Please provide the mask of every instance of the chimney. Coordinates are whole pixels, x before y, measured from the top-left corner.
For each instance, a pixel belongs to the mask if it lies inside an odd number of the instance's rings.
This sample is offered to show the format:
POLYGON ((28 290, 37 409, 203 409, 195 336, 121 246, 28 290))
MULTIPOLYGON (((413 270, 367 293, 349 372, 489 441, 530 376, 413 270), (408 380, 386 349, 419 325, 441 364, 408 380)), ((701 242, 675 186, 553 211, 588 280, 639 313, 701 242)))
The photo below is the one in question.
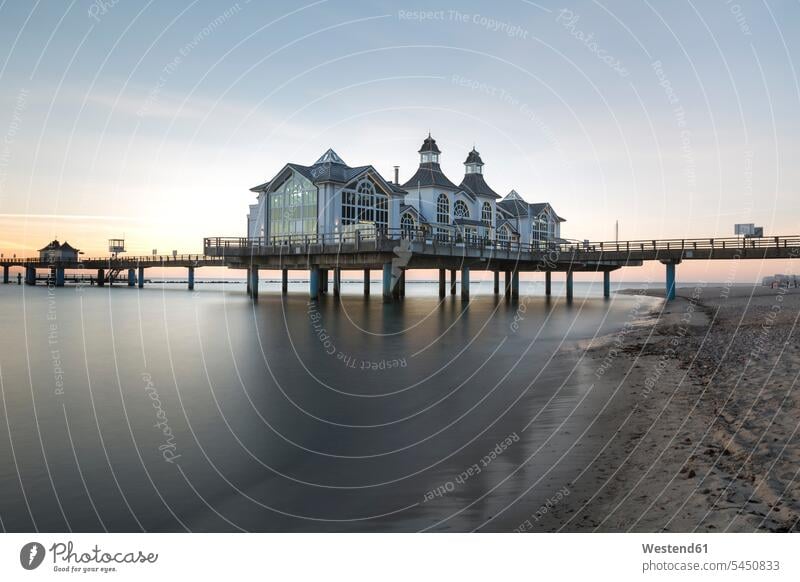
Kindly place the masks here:
POLYGON ((394 166, 394 180, 395 184, 399 185, 399 166, 394 166))

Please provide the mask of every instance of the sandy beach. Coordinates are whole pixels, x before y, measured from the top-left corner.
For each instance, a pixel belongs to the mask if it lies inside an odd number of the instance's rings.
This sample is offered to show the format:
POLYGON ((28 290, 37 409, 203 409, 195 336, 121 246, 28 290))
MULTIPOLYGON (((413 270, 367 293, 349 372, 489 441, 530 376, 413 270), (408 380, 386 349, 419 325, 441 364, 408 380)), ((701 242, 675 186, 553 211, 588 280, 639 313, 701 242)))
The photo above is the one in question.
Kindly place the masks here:
MULTIPOLYGON (((644 315, 618 333, 578 347, 595 364, 597 380, 620 386, 622 396, 609 413, 607 445, 580 478, 567 485, 571 493, 548 509, 547 515, 533 530, 544 531, 739 532, 800 530, 800 447, 798 443, 800 404, 795 391, 800 370, 800 343, 797 326, 800 309, 800 289, 702 286, 678 289, 678 299, 644 315)), ((629 291, 625 293, 659 296, 659 291, 629 291)))

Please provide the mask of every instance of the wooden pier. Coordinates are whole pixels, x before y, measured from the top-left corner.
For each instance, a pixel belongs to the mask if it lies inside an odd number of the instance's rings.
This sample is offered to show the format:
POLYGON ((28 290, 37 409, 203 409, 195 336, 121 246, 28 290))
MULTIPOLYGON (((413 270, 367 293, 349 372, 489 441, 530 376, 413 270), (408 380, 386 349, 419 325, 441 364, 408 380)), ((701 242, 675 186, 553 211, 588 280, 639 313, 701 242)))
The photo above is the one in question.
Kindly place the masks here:
POLYGON ((604 296, 610 296, 610 273, 625 266, 641 266, 644 261, 659 261, 666 266, 666 298, 675 299, 676 266, 687 260, 800 259, 800 236, 678 239, 524 245, 512 242, 430 235, 428 231, 404 230, 375 232, 365 235, 357 231, 335 235, 246 238, 210 237, 204 239, 203 254, 79 259, 69 262, 55 262, 38 259, 0 259, 4 283, 9 284, 11 268, 23 268, 25 283, 36 285, 38 270, 48 270, 48 281, 58 287, 67 282, 66 271, 77 271, 100 286, 121 281, 128 286, 144 287, 145 269, 153 267, 180 267, 188 269, 188 289, 193 289, 196 268, 213 266, 247 270, 247 292, 256 300, 259 293, 259 271, 278 270, 282 272, 282 293, 288 292, 288 272, 294 270, 309 271, 309 295, 313 300, 332 289, 334 295, 340 295, 342 271, 363 271, 365 296, 370 292, 369 277, 373 269, 382 272, 382 295, 388 301, 404 296, 406 274, 412 269, 433 269, 439 272, 439 297, 456 294, 458 272, 462 298, 470 298, 470 272, 493 272, 495 294, 502 291, 512 299, 519 297, 519 274, 523 272, 542 272, 545 276, 545 294, 551 295, 552 273, 564 273, 567 300, 573 297, 573 272, 602 272, 604 296))

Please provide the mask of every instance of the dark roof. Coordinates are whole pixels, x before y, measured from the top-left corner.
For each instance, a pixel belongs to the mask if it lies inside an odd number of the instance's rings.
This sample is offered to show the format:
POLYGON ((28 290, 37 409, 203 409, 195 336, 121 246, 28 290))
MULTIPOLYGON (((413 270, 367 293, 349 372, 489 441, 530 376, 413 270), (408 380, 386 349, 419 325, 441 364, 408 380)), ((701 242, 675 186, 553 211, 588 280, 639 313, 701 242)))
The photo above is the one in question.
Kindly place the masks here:
POLYGON ((528 204, 520 199, 509 199, 507 196, 505 199, 497 201, 496 205, 508 214, 515 217, 528 216, 528 204))
POLYGON ((418 153, 429 152, 437 153, 437 154, 441 153, 441 152, 436 144, 435 138, 434 140, 429 133, 427 138, 424 141, 418 153))
POLYGON ((496 199, 501 198, 498 194, 488 186, 482 174, 475 173, 471 173, 465 175, 459 187, 460 188, 474 195, 488 197, 496 199))
POLYGON ((537 216, 544 210, 549 207, 558 221, 563 222, 567 221, 556 214, 549 203, 528 203, 523 200, 516 191, 512 190, 504 199, 500 200, 496 203, 498 208, 511 216, 518 217, 537 216))
POLYGON ((549 203, 530 203, 531 215, 539 215, 543 210, 549 206, 553 213, 556 219, 561 222, 566 222, 566 220, 556 214, 552 207, 549 203))
POLYGON ((60 243, 57 239, 52 241, 45 247, 39 250, 39 252, 52 251, 60 250, 65 251, 72 251, 76 253, 80 251, 67 243, 69 242, 60 243))
MULTIPOLYGON (((332 149, 328 149, 312 166, 307 166, 293 163, 289 163, 274 177, 269 181, 249 189, 253 192, 259 192, 267 190, 278 180, 282 180, 286 170, 290 168, 315 184, 326 182, 348 183, 372 167, 368 166, 349 167, 332 149)), ((392 187, 393 191, 401 193, 397 188, 392 187)))
POLYGON ((39 252, 54 250, 57 250, 61 248, 61 245, 57 239, 51 242, 46 246, 41 249, 39 249, 39 252))
POLYGON ((474 147, 469 153, 464 163, 465 164, 477 164, 483 166, 484 164, 481 159, 478 151, 474 147))
POLYGON ((412 189, 417 187, 435 186, 446 188, 454 191, 460 189, 456 185, 447 178, 442 171, 438 163, 429 162, 427 163, 421 163, 415 173, 402 187, 406 189, 412 189))

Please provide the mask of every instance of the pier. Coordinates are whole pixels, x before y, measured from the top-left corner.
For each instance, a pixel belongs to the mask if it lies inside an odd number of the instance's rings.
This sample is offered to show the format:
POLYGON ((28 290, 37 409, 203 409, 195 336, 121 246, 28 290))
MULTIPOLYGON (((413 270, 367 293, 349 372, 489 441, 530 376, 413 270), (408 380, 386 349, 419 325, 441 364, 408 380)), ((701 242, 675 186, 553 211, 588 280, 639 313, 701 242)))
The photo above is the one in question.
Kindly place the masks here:
POLYGON ((76 260, 46 260, 39 258, 1 258, 0 263, 3 270, 3 284, 9 284, 11 269, 16 267, 23 271, 25 285, 35 285, 39 281, 44 281, 57 287, 63 287, 66 282, 88 283, 92 285, 102 286, 123 283, 128 286, 143 288, 145 283, 145 269, 153 267, 182 267, 187 269, 190 290, 194 288, 194 273, 196 268, 212 266, 226 266, 221 258, 192 254, 176 255, 124 257, 83 258, 76 260), (44 270, 48 276, 40 277, 37 273, 44 270))
MULTIPOLYGON (((222 259, 228 267, 249 269, 249 280, 257 280, 260 269, 281 270, 285 282, 289 270, 310 271, 309 297, 315 299, 327 290, 328 271, 334 272, 334 295, 338 294, 338 282, 342 271, 364 270, 365 294, 369 293, 369 272, 373 269, 383 272, 382 293, 386 301, 403 296, 406 273, 414 269, 434 269, 439 271, 439 297, 447 295, 447 274, 449 270, 449 294, 456 294, 456 275, 460 272, 462 298, 469 299, 470 272, 489 271, 493 273, 495 294, 500 294, 500 275, 504 275, 504 294, 514 300, 519 297, 519 273, 524 272, 544 272, 546 296, 551 294, 553 273, 564 273, 567 300, 573 298, 573 272, 603 272, 603 296, 610 296, 611 272, 624 267, 640 266, 646 261, 658 261, 665 265, 665 290, 668 301, 675 298, 677 265, 685 260, 800 259, 800 236, 783 236, 764 238, 707 238, 568 243, 540 246, 488 240, 440 236, 431 237, 426 231, 379 231, 375 236, 364 237, 357 231, 344 235, 332 235, 262 238, 236 238, 212 237, 204 239, 204 255, 222 259)), ((251 284, 249 290, 255 298, 259 290, 251 284)))
POLYGON ((65 262, 36 259, 0 259, 4 283, 9 285, 11 268, 20 268, 24 274, 24 282, 31 286, 42 280, 61 288, 67 281, 86 282, 100 286, 121 283, 130 287, 145 287, 145 269, 153 267, 179 267, 187 269, 187 289, 194 289, 196 268, 212 266, 246 270, 247 293, 256 301, 259 294, 259 274, 261 270, 281 271, 281 293, 288 293, 289 270, 308 272, 310 299, 316 299, 332 290, 334 296, 340 296, 343 271, 363 273, 365 297, 370 293, 370 275, 373 270, 382 273, 382 297, 387 301, 399 299, 405 295, 405 280, 409 272, 417 269, 438 270, 438 296, 455 295, 459 280, 462 300, 470 299, 470 274, 478 272, 493 273, 494 292, 513 300, 519 298, 519 273, 541 272, 544 276, 546 295, 551 295, 553 273, 564 274, 566 299, 573 299, 573 273, 578 272, 603 273, 603 296, 610 297, 611 273, 621 268, 640 266, 646 261, 660 261, 665 267, 665 293, 668 300, 674 299, 679 265, 684 261, 701 260, 784 259, 800 258, 800 236, 708 238, 566 243, 539 246, 474 238, 431 236, 428 232, 404 230, 371 232, 366 237, 357 230, 348 234, 264 238, 208 237, 203 240, 203 254, 91 258, 65 262), (48 272, 46 278, 36 275, 41 270, 48 272))

